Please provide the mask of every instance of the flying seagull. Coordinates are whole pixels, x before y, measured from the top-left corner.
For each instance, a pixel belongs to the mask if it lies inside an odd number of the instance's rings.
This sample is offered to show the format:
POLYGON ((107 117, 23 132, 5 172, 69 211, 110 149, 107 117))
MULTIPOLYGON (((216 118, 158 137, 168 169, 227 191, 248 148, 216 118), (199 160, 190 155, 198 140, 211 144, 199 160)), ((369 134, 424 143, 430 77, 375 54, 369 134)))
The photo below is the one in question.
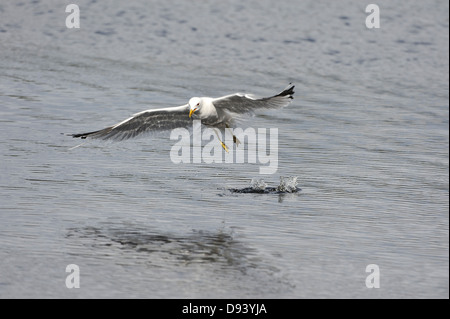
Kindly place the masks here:
MULTIPOLYGON (((168 130, 180 127, 187 127, 191 124, 193 119, 201 120, 202 124, 215 129, 224 129, 232 127, 234 118, 244 114, 250 114, 261 109, 274 109, 287 106, 293 98, 294 90, 294 85, 291 84, 280 93, 270 97, 258 98, 251 94, 237 93, 217 98, 205 97, 192 97, 187 104, 181 106, 147 110, 137 113, 131 117, 115 125, 99 130, 91 132, 75 134, 68 134, 73 137, 84 139, 88 138, 108 140, 123 140, 135 137, 144 133, 158 131, 168 130)), ((239 140, 233 135, 233 142, 239 145, 239 140)), ((228 148, 221 140, 220 142, 223 148, 228 152, 228 148)))

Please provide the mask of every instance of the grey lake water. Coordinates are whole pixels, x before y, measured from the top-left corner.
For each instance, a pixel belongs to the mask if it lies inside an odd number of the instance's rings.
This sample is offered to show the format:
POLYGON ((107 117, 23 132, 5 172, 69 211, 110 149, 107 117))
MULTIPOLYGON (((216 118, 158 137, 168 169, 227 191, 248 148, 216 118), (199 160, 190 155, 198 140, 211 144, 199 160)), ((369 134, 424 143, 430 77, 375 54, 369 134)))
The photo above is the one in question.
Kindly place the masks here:
POLYGON ((332 1, 74 1, 80 7, 80 29, 66 27, 66 3, 54 0, 0 1, 0 298, 449 298, 449 1, 378 1, 381 28, 366 28, 366 3, 354 0, 332 1), (81 142, 63 134, 98 130, 124 120, 132 114, 147 109, 183 105, 193 96, 219 96, 240 92, 271 97, 291 83, 296 84, 294 101, 285 109, 262 112, 244 120, 244 127, 278 129, 278 160, 275 174, 260 175, 261 163, 174 163, 169 153, 176 142, 165 132, 122 142, 89 142, 75 149, 81 142), (236 192, 231 190, 280 186, 280 179, 297 182, 298 192, 236 192), (68 289, 65 280, 76 273, 66 272, 67 265, 78 265, 80 288, 68 289), (367 288, 366 279, 369 287, 378 280, 380 288, 367 288), (379 271, 372 271, 368 265, 377 265, 379 271))

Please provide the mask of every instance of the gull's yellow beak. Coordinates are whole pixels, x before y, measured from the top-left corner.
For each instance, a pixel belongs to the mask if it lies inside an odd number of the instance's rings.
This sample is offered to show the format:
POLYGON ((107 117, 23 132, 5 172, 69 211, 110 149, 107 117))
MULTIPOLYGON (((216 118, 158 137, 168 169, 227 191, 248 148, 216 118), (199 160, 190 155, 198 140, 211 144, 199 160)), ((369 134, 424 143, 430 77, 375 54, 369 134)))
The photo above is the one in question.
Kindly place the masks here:
POLYGON ((195 109, 191 109, 189 114, 189 118, 191 118, 192 114, 198 109, 196 107, 195 109))

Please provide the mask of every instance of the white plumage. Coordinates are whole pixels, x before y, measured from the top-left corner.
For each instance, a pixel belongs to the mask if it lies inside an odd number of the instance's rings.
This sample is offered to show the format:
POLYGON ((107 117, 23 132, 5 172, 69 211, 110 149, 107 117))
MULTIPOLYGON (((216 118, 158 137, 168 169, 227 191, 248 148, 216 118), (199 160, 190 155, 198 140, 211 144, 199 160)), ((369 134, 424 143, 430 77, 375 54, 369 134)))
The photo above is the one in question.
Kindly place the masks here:
POLYGON ((252 113, 260 109, 267 109, 280 108, 288 105, 293 98, 294 90, 294 85, 290 85, 279 94, 270 97, 260 98, 247 94, 238 93, 217 98, 203 97, 194 97, 190 99, 188 104, 176 107, 146 110, 135 114, 131 117, 115 125, 97 131, 69 135, 75 138, 85 138, 122 140, 132 138, 147 132, 168 130, 180 127, 187 127, 191 125, 193 119, 197 119, 201 120, 202 124, 210 127, 219 128, 232 127, 234 118, 245 113, 252 113))

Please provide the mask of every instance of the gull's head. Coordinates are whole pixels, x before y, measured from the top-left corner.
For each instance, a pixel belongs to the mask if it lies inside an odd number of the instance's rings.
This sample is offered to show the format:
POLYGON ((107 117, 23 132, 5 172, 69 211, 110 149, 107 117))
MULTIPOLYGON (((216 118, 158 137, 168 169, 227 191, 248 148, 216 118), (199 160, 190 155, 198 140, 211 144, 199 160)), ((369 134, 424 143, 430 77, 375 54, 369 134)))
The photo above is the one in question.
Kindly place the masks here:
POLYGON ((201 108, 202 102, 201 98, 197 97, 194 97, 189 100, 190 113, 189 111, 189 117, 191 117, 193 113, 197 111, 201 108))

